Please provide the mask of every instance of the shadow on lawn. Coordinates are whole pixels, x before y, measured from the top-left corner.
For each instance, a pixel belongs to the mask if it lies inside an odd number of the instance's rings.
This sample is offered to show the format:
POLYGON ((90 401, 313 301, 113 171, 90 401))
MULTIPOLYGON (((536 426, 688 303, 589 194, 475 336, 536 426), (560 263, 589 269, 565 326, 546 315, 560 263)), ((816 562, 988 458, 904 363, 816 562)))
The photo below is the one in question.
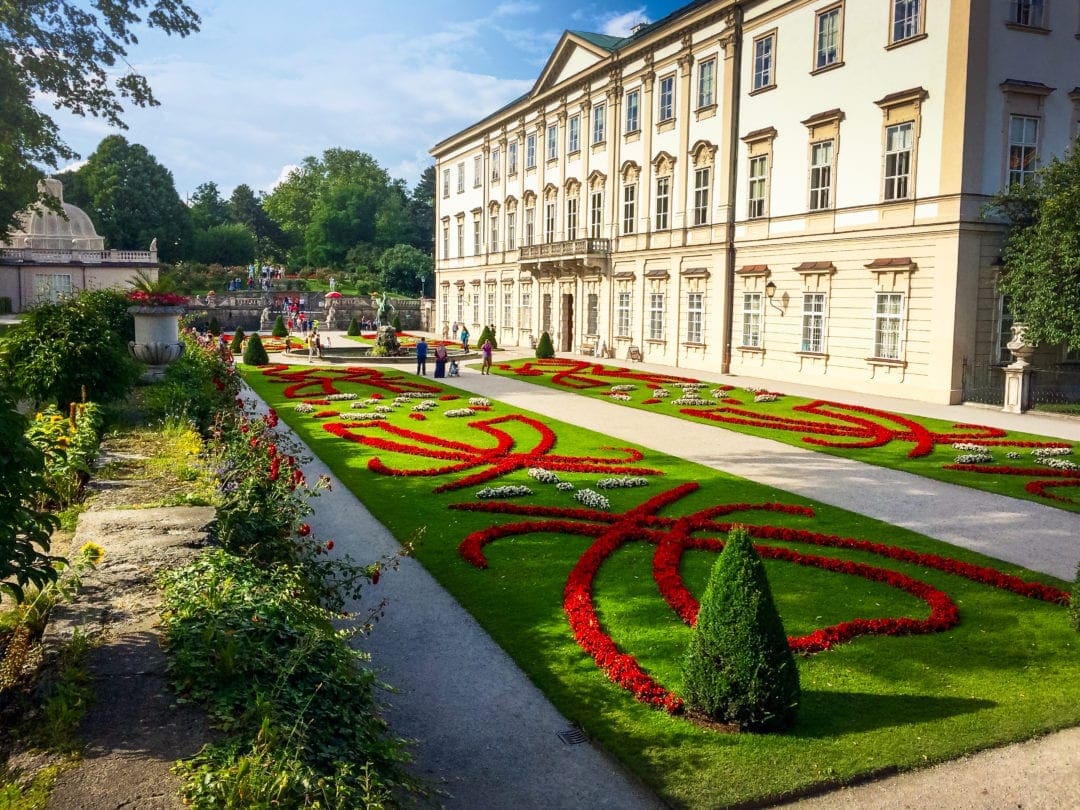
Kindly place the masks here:
POLYGON ((968 714, 997 706, 990 700, 943 697, 915 694, 881 694, 850 692, 829 692, 814 690, 804 690, 800 701, 799 722, 791 732, 792 736, 806 738, 825 738, 837 735, 871 731, 883 728, 938 721, 946 717, 968 714))

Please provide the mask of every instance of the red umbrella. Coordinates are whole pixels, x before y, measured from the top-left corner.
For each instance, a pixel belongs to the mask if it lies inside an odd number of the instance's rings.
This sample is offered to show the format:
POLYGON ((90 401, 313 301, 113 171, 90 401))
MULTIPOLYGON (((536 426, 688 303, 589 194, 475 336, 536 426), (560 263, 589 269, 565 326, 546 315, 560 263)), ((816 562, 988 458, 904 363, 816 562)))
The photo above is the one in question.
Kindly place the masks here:
POLYGON ((341 293, 336 291, 333 291, 326 293, 325 298, 337 299, 342 297, 341 293))

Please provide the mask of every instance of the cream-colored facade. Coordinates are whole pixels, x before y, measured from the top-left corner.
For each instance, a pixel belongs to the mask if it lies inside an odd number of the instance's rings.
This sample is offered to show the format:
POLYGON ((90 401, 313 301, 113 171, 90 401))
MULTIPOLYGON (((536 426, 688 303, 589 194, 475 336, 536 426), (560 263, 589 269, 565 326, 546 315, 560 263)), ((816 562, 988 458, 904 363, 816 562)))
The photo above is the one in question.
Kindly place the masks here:
POLYGON ((548 330, 559 352, 600 352, 688 370, 710 370, 940 402, 961 401, 966 377, 1001 361, 1006 321, 996 289, 1002 228, 981 215, 987 198, 1075 140, 1080 120, 1080 2, 1060 0, 719 0, 691 4, 624 39, 566 31, 531 92, 432 149, 436 162, 436 323, 463 323, 473 334, 493 323, 501 345, 528 345, 548 330))

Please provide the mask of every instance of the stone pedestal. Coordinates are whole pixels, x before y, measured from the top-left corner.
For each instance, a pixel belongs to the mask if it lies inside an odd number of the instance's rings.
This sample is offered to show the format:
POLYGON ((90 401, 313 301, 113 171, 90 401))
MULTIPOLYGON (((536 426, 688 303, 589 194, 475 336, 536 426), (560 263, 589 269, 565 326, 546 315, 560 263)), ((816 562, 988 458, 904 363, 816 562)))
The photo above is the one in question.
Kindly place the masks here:
POLYGON ((1031 408, 1031 368, 1030 359, 1036 348, 1025 340, 1026 324, 1014 324, 1012 328, 1012 339, 1006 344, 1015 359, 1013 363, 1004 368, 1005 382, 1003 411, 1011 413, 1022 413, 1031 408))
POLYGON ((142 376, 145 381, 153 381, 161 379, 164 375, 165 367, 183 355, 186 346, 179 340, 179 316, 185 312, 185 308, 181 306, 152 307, 148 306, 132 306, 127 311, 134 317, 135 333, 135 340, 129 343, 129 350, 134 358, 148 366, 147 372, 142 376))

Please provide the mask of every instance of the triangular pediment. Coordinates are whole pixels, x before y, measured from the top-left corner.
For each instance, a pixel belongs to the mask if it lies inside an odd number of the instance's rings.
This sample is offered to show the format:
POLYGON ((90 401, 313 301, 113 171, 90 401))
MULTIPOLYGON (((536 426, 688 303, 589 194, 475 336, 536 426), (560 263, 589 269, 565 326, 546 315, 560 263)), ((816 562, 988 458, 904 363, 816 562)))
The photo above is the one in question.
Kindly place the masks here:
POLYGON ((567 80, 609 58, 619 38, 602 35, 571 31, 564 32, 559 42, 553 51, 531 92, 534 96, 567 80))

